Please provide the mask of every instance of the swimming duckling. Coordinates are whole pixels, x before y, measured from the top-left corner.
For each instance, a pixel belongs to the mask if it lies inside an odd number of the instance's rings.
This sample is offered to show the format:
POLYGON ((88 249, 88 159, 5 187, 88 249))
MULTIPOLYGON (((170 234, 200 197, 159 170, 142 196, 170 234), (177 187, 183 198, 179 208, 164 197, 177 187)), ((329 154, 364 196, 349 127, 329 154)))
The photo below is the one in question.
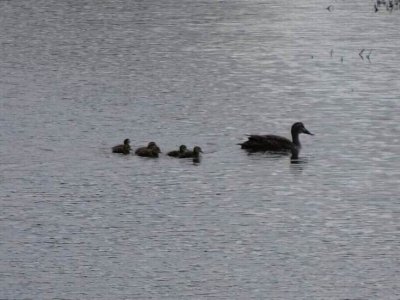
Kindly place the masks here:
POLYGON ((139 156, 146 157, 158 157, 161 152, 159 147, 157 146, 155 142, 150 142, 147 146, 136 149, 135 154, 139 156))
POLYGON ((188 150, 184 152, 184 153, 179 156, 179 158, 197 158, 197 160, 200 156, 200 153, 203 153, 202 149, 198 146, 195 146, 193 149, 193 151, 188 150))
POLYGON ((239 144, 241 148, 250 151, 263 151, 284 152, 288 152, 292 154, 291 159, 297 159, 300 151, 301 150, 301 146, 299 138, 299 134, 302 133, 313 135, 305 128, 304 124, 300 122, 297 122, 293 124, 291 129, 292 141, 284 137, 273 135, 250 135, 247 141, 239 144))
POLYGON ((184 154, 187 150, 187 149, 186 145, 181 145, 179 148, 179 150, 174 150, 167 153, 168 156, 179 158, 179 156, 184 154))
POLYGON ((112 152, 115 153, 129 154, 131 149, 130 144, 129 146, 130 141, 129 139, 125 139, 123 143, 123 144, 112 147, 112 152))

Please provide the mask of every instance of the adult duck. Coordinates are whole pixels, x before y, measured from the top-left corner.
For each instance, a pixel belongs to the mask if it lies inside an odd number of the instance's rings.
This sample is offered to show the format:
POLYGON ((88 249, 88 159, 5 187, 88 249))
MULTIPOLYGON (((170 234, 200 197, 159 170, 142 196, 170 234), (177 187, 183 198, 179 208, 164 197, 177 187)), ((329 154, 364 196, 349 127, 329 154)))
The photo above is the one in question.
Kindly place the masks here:
POLYGON ((125 139, 123 142, 123 144, 112 147, 112 152, 115 153, 120 153, 125 154, 125 155, 130 153, 131 148, 129 144, 130 144, 130 140, 129 139, 125 139))
POLYGON ((174 150, 167 153, 168 156, 179 158, 182 155, 187 151, 187 149, 186 145, 181 145, 179 148, 179 150, 174 150))
POLYGON ((242 149, 245 149, 252 152, 260 151, 283 152, 287 152, 292 154, 291 159, 297 159, 301 148, 301 144, 298 136, 302 133, 313 135, 312 133, 307 130, 302 122, 297 122, 293 124, 291 129, 292 141, 284 137, 279 136, 275 135, 250 135, 247 141, 240 143, 242 149))
POLYGON ((161 153, 160 149, 156 144, 155 142, 150 142, 147 146, 141 147, 135 150, 135 154, 142 157, 150 157, 155 158, 159 156, 159 153, 161 153))

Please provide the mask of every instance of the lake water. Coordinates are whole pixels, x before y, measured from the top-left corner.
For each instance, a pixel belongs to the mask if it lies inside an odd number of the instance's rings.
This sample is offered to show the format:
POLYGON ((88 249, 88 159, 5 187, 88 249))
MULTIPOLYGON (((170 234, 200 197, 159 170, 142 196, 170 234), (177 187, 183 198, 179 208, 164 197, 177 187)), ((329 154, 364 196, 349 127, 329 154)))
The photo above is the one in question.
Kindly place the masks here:
POLYGON ((400 11, 374 10, 372 1, 272 0, 193 1, 185 0, 99 1, 9 0, 0 2, 0 126, 0 205, 0 299, 400 299, 400 59, 400 11), (260 154, 248 155, 237 145, 251 133, 290 136, 290 125, 301 120, 315 136, 301 135, 303 147, 298 164, 293 164, 287 156, 260 154), (112 154, 111 147, 130 137, 133 149, 155 140, 164 152, 157 160, 112 154), (164 154, 181 144, 201 146, 204 152, 201 164, 169 158, 164 154))

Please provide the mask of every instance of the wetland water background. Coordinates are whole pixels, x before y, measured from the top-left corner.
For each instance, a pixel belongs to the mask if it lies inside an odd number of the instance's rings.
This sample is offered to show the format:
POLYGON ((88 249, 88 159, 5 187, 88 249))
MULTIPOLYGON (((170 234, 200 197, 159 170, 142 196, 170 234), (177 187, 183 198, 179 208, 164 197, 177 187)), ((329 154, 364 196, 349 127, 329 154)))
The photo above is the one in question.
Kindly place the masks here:
POLYGON ((0 163, 0 299, 400 299, 399 169, 400 12, 373 11, 373 2, 353 1, 167 1, 0 1, 0 104, 0 163), (289 135, 290 125, 301 120, 315 136, 301 136, 303 147, 300 164, 291 164, 288 157, 261 154, 248 155, 237 146, 250 133, 289 135), (189 146, 200 145, 205 153, 200 164, 194 166, 190 160, 174 160, 163 155, 156 160, 110 154, 110 148, 128 136, 134 148, 155 140, 165 153, 183 143, 189 146), (366 48, 363 60, 357 53, 366 48), (325 10, 330 3, 334 5, 334 11, 325 10))

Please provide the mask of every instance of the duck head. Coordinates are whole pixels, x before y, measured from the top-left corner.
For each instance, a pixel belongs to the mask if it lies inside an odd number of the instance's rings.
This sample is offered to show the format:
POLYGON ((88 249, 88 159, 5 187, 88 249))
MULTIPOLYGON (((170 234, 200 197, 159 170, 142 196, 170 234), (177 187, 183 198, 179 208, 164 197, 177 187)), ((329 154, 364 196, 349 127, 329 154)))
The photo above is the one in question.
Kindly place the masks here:
POLYGON ((186 145, 182 145, 179 147, 179 151, 180 153, 184 153, 187 149, 186 145))
POLYGON ((297 135, 301 133, 312 135, 315 135, 313 134, 307 130, 302 122, 297 122, 293 124, 291 130, 292 135, 297 135))
POLYGON ((147 147, 147 148, 152 150, 156 152, 157 153, 161 153, 160 149, 156 144, 155 142, 150 142, 147 147))
POLYGON ((130 144, 130 140, 129 139, 125 139, 124 142, 124 148, 130 150, 131 150, 130 144))
POLYGON ((198 146, 195 146, 193 150, 193 153, 197 154, 202 153, 203 153, 202 149, 198 146))

